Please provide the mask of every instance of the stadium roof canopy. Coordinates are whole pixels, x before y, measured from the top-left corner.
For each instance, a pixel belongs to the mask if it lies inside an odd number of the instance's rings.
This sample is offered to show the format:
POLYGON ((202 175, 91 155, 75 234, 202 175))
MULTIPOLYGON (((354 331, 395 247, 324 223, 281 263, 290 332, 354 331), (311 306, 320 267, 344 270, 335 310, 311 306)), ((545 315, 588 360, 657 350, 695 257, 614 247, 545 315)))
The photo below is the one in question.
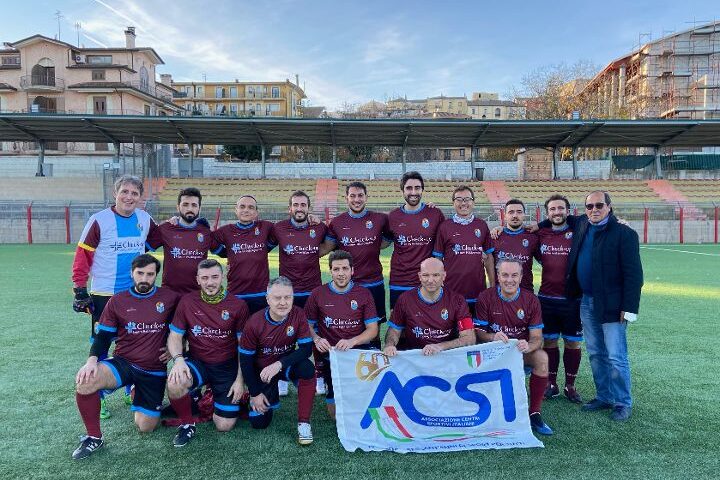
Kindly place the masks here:
POLYGON ((123 116, 38 114, 0 114, 0 141, 118 142, 124 143, 184 144, 307 145, 350 146, 369 145, 398 146, 412 148, 457 147, 699 147, 720 144, 720 120, 534 120, 489 121, 485 120, 330 119, 123 116))

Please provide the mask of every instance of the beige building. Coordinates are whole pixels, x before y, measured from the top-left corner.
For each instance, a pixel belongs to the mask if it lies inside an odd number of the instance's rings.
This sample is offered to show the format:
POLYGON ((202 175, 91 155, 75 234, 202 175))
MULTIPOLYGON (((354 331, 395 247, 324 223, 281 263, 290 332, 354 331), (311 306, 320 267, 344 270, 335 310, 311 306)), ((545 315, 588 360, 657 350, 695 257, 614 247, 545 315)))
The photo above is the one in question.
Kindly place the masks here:
POLYGON ((467 99, 465 96, 459 97, 449 97, 441 95, 436 97, 430 97, 426 99, 425 111, 428 113, 449 113, 462 115, 467 114, 467 99))
POLYGON ((467 112, 472 119, 514 120, 519 119, 524 119, 526 115, 526 109, 523 105, 510 101, 500 100, 497 93, 479 92, 473 92, 472 99, 467 102, 467 112))
POLYGON ((648 42, 628 54, 612 61, 585 86, 580 93, 583 97, 586 111, 581 112, 584 118, 600 117, 621 118, 666 118, 707 119, 720 118, 720 22, 713 22, 648 42))
MULTIPOLYGON (((15 42, 7 42, 0 50, 0 111, 7 113, 41 113, 115 115, 173 115, 182 110, 173 101, 174 89, 170 86, 156 81, 156 67, 165 63, 153 49, 148 47, 135 47, 135 29, 129 26, 125 33, 126 47, 110 48, 80 48, 67 43, 39 35, 35 35, 15 42)), ((106 151, 113 146, 107 144, 49 143, 45 149, 63 152, 79 152, 106 151)), ((0 148, 4 153, 24 153, 38 149, 37 144, 30 142, 1 142, 0 148)))

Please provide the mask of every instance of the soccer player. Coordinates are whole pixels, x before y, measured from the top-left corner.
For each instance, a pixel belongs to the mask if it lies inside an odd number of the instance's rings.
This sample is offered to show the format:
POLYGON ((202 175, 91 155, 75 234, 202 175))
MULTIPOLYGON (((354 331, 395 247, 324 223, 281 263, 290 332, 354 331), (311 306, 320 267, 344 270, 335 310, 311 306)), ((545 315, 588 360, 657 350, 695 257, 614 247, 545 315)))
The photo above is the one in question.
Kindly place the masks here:
POLYGON ((154 286, 160 267, 160 261, 148 254, 143 254, 132 259, 131 269, 132 287, 113 296, 104 309, 88 359, 76 376, 76 403, 86 429, 86 435, 81 438, 80 444, 72 455, 72 459, 84 459, 103 446, 104 442, 100 427, 100 400, 99 391, 105 389, 116 389, 125 385, 135 384, 135 394, 132 401, 135 422, 141 432, 149 432, 155 429, 159 422, 166 381, 166 366, 162 358, 168 330, 167 326, 173 315, 179 296, 170 289, 154 286), (117 337, 114 357, 98 361, 106 356, 113 337, 117 337))
POLYGON ((213 420, 217 430, 223 432, 230 431, 235 425, 240 408, 238 404, 244 392, 243 377, 238 365, 237 343, 249 314, 246 302, 228 294, 223 286, 223 270, 221 264, 213 259, 205 259, 198 264, 196 279, 201 291, 188 293, 181 298, 170 328, 167 345, 174 364, 168 377, 168 397, 173 408, 182 422, 173 441, 175 447, 185 446, 196 435, 196 428, 192 420, 191 400, 189 392, 206 384, 212 389, 215 407, 213 420), (189 350, 186 359, 183 354, 183 338, 187 339, 189 350))
POLYGON ((533 260, 538 244, 538 236, 529 232, 524 228, 525 212, 525 206, 523 202, 517 199, 511 199, 505 203, 505 225, 500 236, 492 242, 492 247, 496 265, 500 259, 518 260, 522 263, 523 271, 523 276, 520 287, 533 292, 533 279, 532 268, 533 260))
POLYGON ((421 286, 405 292, 399 298, 391 314, 385 338, 384 353, 389 356, 396 355, 401 332, 405 330, 405 341, 401 349, 422 349, 424 355, 432 355, 444 350, 475 344, 475 337, 472 321, 467 304, 462 296, 442 286, 446 275, 442 261, 436 258, 428 258, 422 262, 418 275, 421 286))
POLYGON ((432 255, 437 230, 439 226, 445 219, 441 210, 427 206, 421 201, 424 188, 424 181, 420 173, 413 171, 404 174, 401 179, 400 188, 403 193, 405 204, 389 213, 389 227, 394 243, 394 248, 391 258, 391 264, 389 284, 391 311, 402 292, 413 290, 418 284, 418 273, 420 269, 420 263, 432 255))
POLYGON ((288 278, 282 276, 270 281, 267 287, 268 308, 252 315, 245 325, 238 348, 242 373, 250 394, 250 423, 253 428, 264 429, 270 425, 274 410, 280 407, 277 381, 282 378, 296 383, 298 390, 298 440, 301 445, 311 444, 313 439, 310 421, 315 392, 315 369, 309 358, 312 351, 312 338, 306 316, 302 309, 293 305, 293 287, 288 278))
POLYGON ((476 321, 475 304, 478 294, 486 289, 486 272, 489 285, 494 286, 495 282, 495 275, 492 241, 487 223, 483 220, 474 216, 474 194, 471 188, 467 186, 459 186, 453 191, 452 198, 455 213, 452 218, 444 221, 438 229, 433 255, 443 260, 447 274, 445 286, 451 290, 462 295, 468 304, 473 320, 476 321))
POLYGON ((148 236, 147 245, 153 251, 163 246, 164 257, 163 262, 162 285, 178 293, 182 294, 198 290, 198 285, 195 279, 198 264, 208 256, 208 252, 219 254, 222 248, 215 240, 209 227, 198 220, 201 210, 202 195, 197 188, 187 188, 179 191, 177 203, 178 221, 177 225, 170 222, 163 223, 148 236))
POLYGON ((332 281, 313 290, 305 306, 305 312, 309 322, 314 345, 322 357, 321 373, 324 377, 326 388, 326 401, 329 414, 335 420, 334 390, 332 386, 329 353, 332 348, 343 351, 353 348, 372 348, 370 342, 378 336, 378 319, 372 294, 366 288, 356 284, 353 280, 354 272, 352 255, 344 250, 335 250, 329 256, 329 264, 332 281))
POLYGON ((532 291, 520 288, 523 271, 522 263, 518 260, 504 258, 496 264, 498 285, 496 289, 488 289, 481 293, 477 299, 476 310, 481 328, 476 330, 479 342, 501 341, 506 343, 510 339, 518 339, 517 348, 522 353, 525 365, 532 367, 529 385, 530 395, 529 409, 531 428, 541 435, 552 435, 553 431, 541 418, 541 407, 548 378, 548 358, 542 347, 543 342, 542 333, 543 328, 540 303, 532 291))
POLYGON ((265 289, 269 281, 269 273, 268 252, 277 246, 272 237, 273 224, 268 221, 258 219, 259 213, 256 199, 250 195, 242 195, 236 202, 235 211, 238 222, 220 227, 214 233, 215 238, 224 248, 224 252, 227 256, 228 268, 227 280, 229 293, 246 302, 251 314, 266 308, 266 293, 265 289))
POLYGON ((583 339, 583 331, 579 311, 579 301, 575 299, 568 299, 566 295, 566 276, 568 259, 573 239, 573 230, 568 222, 570 204, 566 197, 559 195, 553 195, 544 203, 548 222, 541 222, 537 235, 539 239, 539 247, 535 255, 542 265, 542 277, 538 296, 542 310, 544 347, 548 357, 549 369, 548 384, 545 394, 545 398, 557 397, 560 393, 557 384, 557 375, 560 358, 558 340, 562 335, 564 345, 563 358, 565 373, 564 396, 574 403, 583 403, 575 388, 575 382, 581 359, 581 343, 583 339))
MULTIPOLYGON (((72 270, 72 277, 74 297, 73 308, 76 312, 90 313, 91 319, 91 343, 96 333, 96 328, 106 304, 113 294, 130 289, 133 284, 130 272, 132 259, 145 252, 147 238, 157 227, 149 214, 138 207, 141 201, 144 189, 143 183, 137 176, 123 175, 114 184, 115 205, 93 214, 85 225, 76 249, 72 270), (91 282, 91 289, 89 293, 87 286, 89 278, 91 282)), ((101 393, 101 418, 108 418, 110 413, 105 404, 104 397, 101 393)), ((130 400, 129 384, 126 390, 126 403, 130 400)))

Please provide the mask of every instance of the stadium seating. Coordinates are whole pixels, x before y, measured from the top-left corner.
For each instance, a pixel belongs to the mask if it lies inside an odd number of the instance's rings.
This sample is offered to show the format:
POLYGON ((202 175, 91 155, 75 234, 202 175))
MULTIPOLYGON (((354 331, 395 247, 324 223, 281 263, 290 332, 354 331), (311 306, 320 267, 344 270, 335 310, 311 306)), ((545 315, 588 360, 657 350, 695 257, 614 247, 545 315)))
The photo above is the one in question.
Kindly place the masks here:
POLYGON ((713 202, 717 204, 720 203, 720 180, 671 180, 670 182, 674 188, 683 194, 690 202, 697 203, 704 203, 713 202))
POLYGON ((72 202, 103 202, 102 179, 98 178, 84 178, 80 179, 69 177, 64 178, 42 177, 34 177, 30 178, 0 178, 0 200, 48 202, 57 202, 65 204, 72 202))
POLYGON ((287 204, 290 194, 296 190, 304 190, 313 202, 315 196, 316 186, 316 180, 298 179, 289 180, 267 179, 261 180, 210 178, 191 179, 171 178, 167 182, 157 198, 161 204, 175 203, 177 199, 177 193, 183 188, 193 186, 200 189, 203 195, 203 199, 207 203, 226 205, 233 205, 239 196, 245 194, 252 194, 261 205, 274 204, 287 204))
POLYGON ((595 190, 604 190, 609 192, 614 203, 618 204, 627 203, 660 203, 664 201, 645 181, 627 180, 525 180, 523 181, 506 181, 505 184, 508 191, 513 197, 518 198, 529 204, 542 204, 551 194, 560 193, 568 197, 571 203, 578 205, 582 205, 588 192, 595 190))

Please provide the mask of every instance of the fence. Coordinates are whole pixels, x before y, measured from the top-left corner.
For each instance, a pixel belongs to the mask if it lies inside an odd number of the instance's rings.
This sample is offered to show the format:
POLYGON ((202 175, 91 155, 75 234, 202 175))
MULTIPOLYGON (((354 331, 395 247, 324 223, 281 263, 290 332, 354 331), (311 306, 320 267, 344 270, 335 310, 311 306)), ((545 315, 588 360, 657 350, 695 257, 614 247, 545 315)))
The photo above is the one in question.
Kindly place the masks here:
MULTIPOLYGON (((0 244, 11 243, 62 243, 73 244, 77 242, 87 221, 92 214, 106 207, 101 203, 72 203, 68 204, 45 202, 20 202, 6 201, 0 203, 0 244)), ((663 203, 659 204, 614 204, 614 213, 637 231, 642 243, 718 243, 719 204, 677 205, 663 203)), ((233 205, 208 203, 203 205, 203 213, 213 228, 236 221, 233 205)), ((476 215, 486 220, 492 226, 500 224, 504 221, 503 211, 500 205, 480 204, 476 206, 476 215)), ((262 218, 275 222, 287 218, 287 206, 283 204, 259 204, 262 218)), ((175 214, 175 204, 148 203, 144 207, 160 223, 175 214)), ((538 204, 527 204, 527 221, 534 221, 544 218, 543 206, 538 204)), ((322 220, 329 220, 336 213, 329 208, 313 212, 322 220)), ((400 204, 370 205, 373 210, 388 212, 400 204)), ((449 217, 452 213, 452 207, 447 204, 436 205, 449 217)), ((576 214, 585 212, 581 206, 572 206, 571 213, 576 214)))

